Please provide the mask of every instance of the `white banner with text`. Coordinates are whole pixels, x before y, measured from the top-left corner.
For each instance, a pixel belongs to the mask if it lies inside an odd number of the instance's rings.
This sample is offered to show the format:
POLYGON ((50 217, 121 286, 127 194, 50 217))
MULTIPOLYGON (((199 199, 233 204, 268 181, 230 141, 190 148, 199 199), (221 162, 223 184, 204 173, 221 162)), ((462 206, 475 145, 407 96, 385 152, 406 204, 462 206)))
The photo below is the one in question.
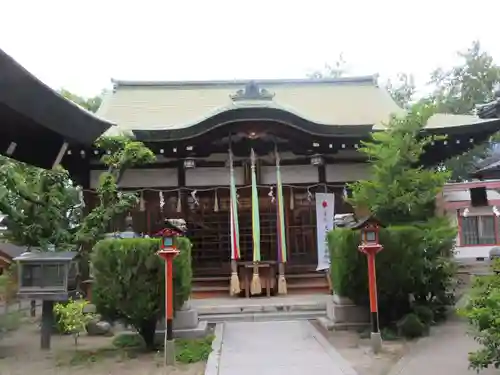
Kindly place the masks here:
POLYGON ((318 260, 317 271, 320 271, 329 269, 330 263, 330 258, 328 249, 327 238, 328 232, 334 228, 335 202, 334 194, 330 193, 315 193, 317 228, 317 256, 318 260))

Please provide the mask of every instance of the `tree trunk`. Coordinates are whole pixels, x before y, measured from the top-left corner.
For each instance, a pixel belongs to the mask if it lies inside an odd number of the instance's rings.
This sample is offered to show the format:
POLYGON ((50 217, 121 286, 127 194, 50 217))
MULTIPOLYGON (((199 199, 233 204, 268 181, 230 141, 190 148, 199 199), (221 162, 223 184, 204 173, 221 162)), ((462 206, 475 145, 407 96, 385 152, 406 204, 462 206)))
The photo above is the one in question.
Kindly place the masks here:
POLYGON ((150 319, 148 320, 144 320, 141 324, 138 330, 140 335, 142 336, 145 342, 147 350, 151 350, 151 351, 155 349, 155 335, 157 319, 150 319))

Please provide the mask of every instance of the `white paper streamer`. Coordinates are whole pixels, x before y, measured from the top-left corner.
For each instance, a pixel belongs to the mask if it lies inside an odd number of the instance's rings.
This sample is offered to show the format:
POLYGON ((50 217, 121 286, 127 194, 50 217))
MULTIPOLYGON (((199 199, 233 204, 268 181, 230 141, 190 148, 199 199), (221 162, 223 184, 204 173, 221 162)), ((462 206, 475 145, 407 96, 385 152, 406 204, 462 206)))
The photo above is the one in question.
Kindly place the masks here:
POLYGON ((141 190, 139 205, 139 209, 142 213, 143 212, 146 210, 144 196, 143 197, 143 193, 141 190))
POLYGON ((348 193, 346 187, 344 187, 343 192, 343 199, 346 200, 348 199, 348 193))
POLYGON ((214 203, 214 212, 219 212, 219 208, 218 197, 217 189, 215 190, 214 203))
POLYGON ((191 196, 195 205, 198 206, 199 206, 199 201, 196 195, 197 194, 197 190, 194 190, 191 192, 191 196))
POLYGON ((294 195, 293 188, 290 188, 290 210, 294 210, 294 195))
POLYGON ((161 190, 159 193, 159 202, 160 208, 163 208, 165 204, 163 193, 161 190))
POLYGON ((270 186, 270 190, 268 194, 269 198, 270 196, 271 202, 272 203, 276 202, 275 201, 274 193, 273 190, 273 186, 270 186))
POLYGON ((178 213, 182 212, 182 205, 181 192, 179 189, 178 194, 177 201, 176 212, 178 213))
POLYGON ((307 199, 310 203, 313 200, 313 196, 309 188, 307 188, 307 199))

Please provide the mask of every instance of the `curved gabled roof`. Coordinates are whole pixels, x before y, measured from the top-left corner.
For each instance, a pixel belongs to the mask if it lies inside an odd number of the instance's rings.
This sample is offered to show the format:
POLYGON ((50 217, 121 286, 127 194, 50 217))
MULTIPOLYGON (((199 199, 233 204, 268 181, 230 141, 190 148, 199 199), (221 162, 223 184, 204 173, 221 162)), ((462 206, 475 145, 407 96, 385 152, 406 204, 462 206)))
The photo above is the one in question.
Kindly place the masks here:
POLYGON ((112 132, 167 131, 194 127, 226 112, 237 112, 244 109, 254 108, 257 112, 264 108, 286 112, 311 124, 346 128, 367 125, 372 125, 388 121, 391 113, 402 113, 402 109, 397 106, 386 90, 378 86, 374 76, 318 80, 304 79, 215 81, 155 82, 114 81, 115 90, 105 97, 98 114, 117 123, 117 127, 112 132))
POLYGON ((11 142, 15 142, 17 146, 11 157, 39 166, 47 167, 51 163, 44 159, 44 153, 54 154, 52 147, 59 149, 63 142, 67 142, 84 145, 91 145, 97 138, 114 125, 114 124, 91 113, 61 96, 26 70, 11 57, 0 49, 0 153, 4 155, 11 142), (30 148, 40 146, 40 142, 45 142, 44 147, 40 147, 37 155, 32 155, 28 152, 23 152, 23 148, 30 148))

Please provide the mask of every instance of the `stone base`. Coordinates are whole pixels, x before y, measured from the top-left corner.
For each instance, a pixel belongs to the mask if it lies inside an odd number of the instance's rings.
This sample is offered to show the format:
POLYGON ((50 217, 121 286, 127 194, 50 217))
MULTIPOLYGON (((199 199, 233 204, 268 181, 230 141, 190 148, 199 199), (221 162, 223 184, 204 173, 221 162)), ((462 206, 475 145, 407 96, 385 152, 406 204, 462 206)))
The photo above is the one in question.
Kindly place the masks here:
POLYGON ((380 332, 374 333, 376 332, 371 332, 370 340, 373 353, 375 354, 379 353, 382 347, 382 341, 381 334, 380 332))
POLYGON ((175 365, 175 345, 174 341, 165 341, 165 346, 164 350, 165 362, 166 365, 175 365))
MULTIPOLYGON (((206 336, 208 332, 208 322, 204 321, 200 321, 195 328, 177 329, 173 328, 173 334, 174 338, 182 338, 189 339, 202 338, 206 336)), ((157 329, 155 333, 156 335, 156 340, 159 342, 163 342, 165 333, 164 329, 157 329)))
POLYGON ((365 308, 357 306, 350 300, 347 298, 341 297, 337 295, 333 295, 333 297, 327 301, 327 318, 335 323, 364 323, 369 322, 369 313, 365 308))
POLYGON ((196 328, 199 322, 198 313, 195 309, 188 309, 184 310, 176 311, 173 322, 173 326, 174 330, 179 329, 185 329, 196 328))

